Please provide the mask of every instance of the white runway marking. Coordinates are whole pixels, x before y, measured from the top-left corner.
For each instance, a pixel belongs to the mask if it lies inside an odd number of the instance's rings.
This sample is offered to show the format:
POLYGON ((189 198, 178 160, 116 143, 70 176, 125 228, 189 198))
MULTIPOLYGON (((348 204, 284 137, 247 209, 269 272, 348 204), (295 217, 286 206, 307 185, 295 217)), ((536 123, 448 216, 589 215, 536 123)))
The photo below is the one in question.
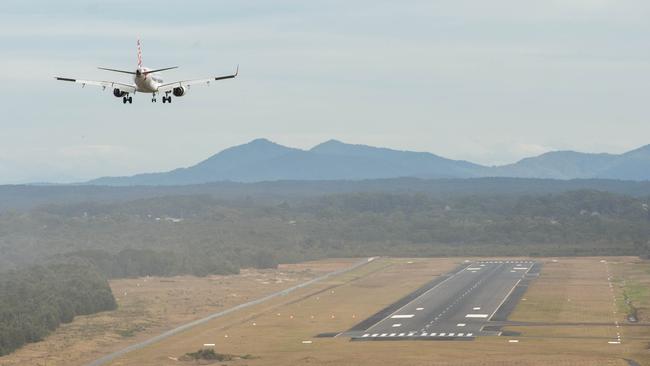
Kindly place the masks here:
POLYGON ((517 343, 520 341, 518 340, 509 340, 509 343, 517 343))
POLYGON ((439 336, 441 336, 441 337, 446 335, 446 333, 440 333, 439 336))
POLYGON ((396 333, 393 333, 389 334, 390 337, 392 337, 396 336, 396 333))
POLYGON ((313 342, 309 340, 305 340, 301 342, 304 344, 310 344, 313 342))
POLYGON ((472 271, 477 271, 481 269, 480 267, 470 267, 472 268, 467 268, 467 270, 472 271))
POLYGON ((526 267, 515 267, 512 269, 517 270, 528 270, 528 268, 526 267))
POLYGON ((392 327, 399 327, 403 324, 396 323, 398 324, 393 324, 392 327))
POLYGON ((464 323, 459 323, 458 322, 457 327, 464 327, 467 325, 464 323))
POLYGON ((467 313, 466 318, 486 318, 490 315, 488 314, 468 314, 467 313))
POLYGON ((394 315, 390 318, 395 319, 406 319, 413 318, 414 316, 414 314, 407 314, 403 315, 394 315))
POLYGON ((475 307, 472 309, 476 311, 477 310, 481 310, 481 307, 475 307))
POLYGON ((415 309, 417 310, 415 311, 421 311, 425 308, 419 307, 415 309))
POLYGON ((469 333, 465 336, 470 337, 474 334, 473 333, 469 333))
POLYGON ((464 336, 464 333, 458 333, 459 338, 460 337, 464 336))
POLYGON ((361 337, 368 337, 369 335, 370 334, 365 334, 361 337))

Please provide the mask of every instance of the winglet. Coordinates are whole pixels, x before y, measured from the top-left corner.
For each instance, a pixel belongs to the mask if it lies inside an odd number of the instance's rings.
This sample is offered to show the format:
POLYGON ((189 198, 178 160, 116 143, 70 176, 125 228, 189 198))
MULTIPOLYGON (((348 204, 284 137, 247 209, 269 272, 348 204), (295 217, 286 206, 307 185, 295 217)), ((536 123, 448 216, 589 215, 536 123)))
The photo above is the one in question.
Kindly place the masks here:
POLYGON ((239 68, 239 64, 238 64, 236 69, 236 73, 234 75, 235 77, 238 76, 239 68))

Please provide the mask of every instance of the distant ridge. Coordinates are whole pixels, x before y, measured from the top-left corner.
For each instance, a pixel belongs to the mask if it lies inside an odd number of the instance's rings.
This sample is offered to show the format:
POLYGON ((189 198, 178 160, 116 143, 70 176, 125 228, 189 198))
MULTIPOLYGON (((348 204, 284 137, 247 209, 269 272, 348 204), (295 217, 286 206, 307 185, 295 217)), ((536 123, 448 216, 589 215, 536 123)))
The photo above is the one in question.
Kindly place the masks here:
POLYGON ((126 186, 143 185, 178 185, 199 184, 224 181, 243 182, 254 182, 292 180, 358 180, 409 177, 426 179, 496 177, 531 178, 568 180, 573 179, 609 179, 643 181, 650 180, 650 144, 620 155, 610 154, 595 154, 566 151, 549 152, 536 157, 526 158, 512 164, 494 167, 489 167, 465 161, 448 159, 428 152, 400 151, 386 148, 349 144, 336 140, 326 141, 308 150, 303 150, 284 146, 265 139, 257 139, 248 143, 226 149, 191 167, 177 169, 167 172, 139 174, 127 177, 104 177, 85 183, 92 185, 126 186))

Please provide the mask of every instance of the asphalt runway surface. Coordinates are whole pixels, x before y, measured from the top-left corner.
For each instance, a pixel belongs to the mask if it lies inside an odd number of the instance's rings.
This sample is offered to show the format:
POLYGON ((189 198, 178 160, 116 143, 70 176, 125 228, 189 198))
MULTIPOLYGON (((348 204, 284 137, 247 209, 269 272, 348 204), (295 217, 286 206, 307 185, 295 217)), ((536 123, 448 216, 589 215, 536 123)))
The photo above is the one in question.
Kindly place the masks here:
POLYGON ((516 305, 526 288, 531 277, 537 275, 540 266, 533 261, 525 260, 489 260, 470 263, 437 281, 430 282, 430 286, 416 291, 417 296, 408 296, 400 301, 388 311, 379 312, 381 318, 374 317, 372 324, 367 321, 345 333, 354 340, 471 340, 478 336, 491 335, 498 335, 498 331, 489 326, 491 321, 503 321, 516 305))

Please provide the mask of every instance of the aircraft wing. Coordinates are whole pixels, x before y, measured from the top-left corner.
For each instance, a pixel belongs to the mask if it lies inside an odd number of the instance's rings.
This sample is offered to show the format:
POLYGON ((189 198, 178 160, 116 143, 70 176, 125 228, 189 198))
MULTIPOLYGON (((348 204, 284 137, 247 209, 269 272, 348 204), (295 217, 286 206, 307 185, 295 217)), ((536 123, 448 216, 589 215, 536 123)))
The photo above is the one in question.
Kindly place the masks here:
POLYGON ((170 83, 162 84, 158 87, 158 92, 165 92, 170 91, 178 87, 188 87, 192 85, 199 84, 204 84, 209 85, 213 81, 217 81, 227 79, 231 79, 237 77, 239 68, 238 66, 235 73, 230 75, 220 76, 202 79, 187 80, 174 82, 170 83))
POLYGON ((136 89, 136 85, 122 83, 118 82, 108 81, 100 81, 86 80, 67 78, 59 77, 55 77, 56 80, 72 82, 82 84, 82 88, 87 85, 100 86, 104 88, 117 88, 125 92, 130 93, 135 93, 136 89))

